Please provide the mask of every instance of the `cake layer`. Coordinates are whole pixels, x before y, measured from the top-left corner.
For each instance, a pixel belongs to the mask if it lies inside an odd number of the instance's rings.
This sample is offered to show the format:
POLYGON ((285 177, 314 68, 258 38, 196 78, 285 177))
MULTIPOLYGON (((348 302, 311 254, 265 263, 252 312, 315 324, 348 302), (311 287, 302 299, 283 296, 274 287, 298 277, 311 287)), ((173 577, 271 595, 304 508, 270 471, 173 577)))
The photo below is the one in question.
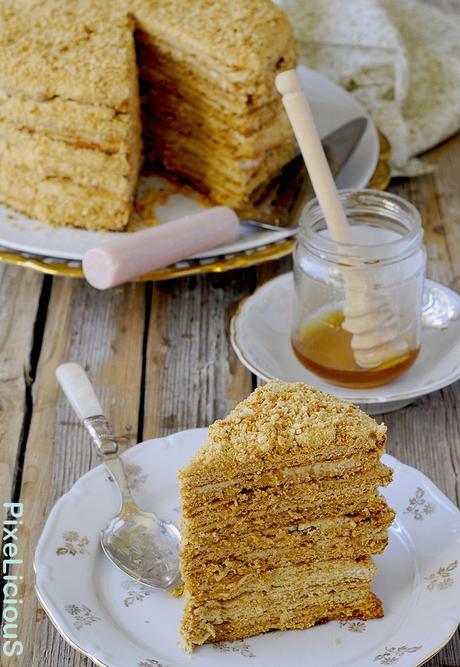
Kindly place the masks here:
POLYGON ((381 506, 382 498, 374 486, 360 488, 350 496, 351 487, 347 486, 339 489, 340 493, 331 492, 328 496, 324 495, 322 499, 313 499, 308 493, 308 484, 291 487, 291 499, 289 493, 275 494, 267 494, 263 499, 255 495, 247 508, 244 502, 237 505, 231 503, 219 508, 209 508, 191 517, 187 517, 185 531, 204 533, 218 530, 227 533, 231 531, 234 535, 252 531, 295 524, 330 517, 341 516, 344 506, 350 514, 377 511, 381 506))
POLYGON ((198 142, 165 131, 161 138, 157 139, 147 150, 146 159, 147 163, 156 163, 163 164, 168 171, 182 175, 185 180, 190 183, 196 183, 196 189, 204 193, 208 192, 225 193, 246 203, 250 202, 253 192, 259 187, 279 174, 284 164, 292 158, 291 150, 282 146, 265 154, 263 158, 241 160, 237 160, 216 149, 198 150, 192 146, 198 142))
POLYGON ((274 85, 275 73, 273 73, 272 85, 264 98, 256 98, 247 90, 242 90, 239 94, 235 94, 234 87, 222 78, 209 73, 209 69, 205 69, 202 74, 193 67, 188 69, 178 61, 163 57, 153 46, 148 50, 138 49, 141 82, 143 90, 155 89, 166 98, 172 96, 179 99, 190 100, 200 108, 206 109, 210 113, 222 112, 226 115, 231 115, 240 124, 244 126, 258 115, 264 117, 268 120, 275 114, 280 112, 283 107, 279 96, 274 85), (249 114, 252 118, 244 119, 249 114), (272 109, 269 116, 268 109, 272 109))
POLYGON ((306 628, 316 623, 334 619, 380 617, 383 613, 382 606, 370 589, 375 570, 371 556, 384 550, 388 542, 388 529, 395 515, 377 489, 391 480, 393 472, 380 461, 386 436, 385 429, 354 406, 302 384, 273 381, 255 391, 223 420, 210 426, 208 440, 179 476, 183 516, 183 525, 180 558, 185 600, 181 631, 189 649, 204 642, 241 639, 256 633, 277 629, 306 628))
POLYGON ((272 588, 309 590, 315 587, 322 587, 348 584, 353 585, 371 584, 377 568, 369 556, 358 560, 341 559, 311 563, 289 564, 282 568, 278 567, 261 572, 255 571, 248 573, 243 576, 236 574, 228 576, 222 580, 213 582, 211 586, 207 586, 200 580, 194 579, 190 582, 187 590, 190 597, 193 598, 194 604, 202 603, 211 600, 224 600, 234 598, 245 593, 264 593, 272 588))
MULTIPOLYGON (((198 158, 203 154, 218 154, 225 161, 239 162, 241 160, 261 160, 266 154, 286 144, 291 148, 292 158, 295 153, 289 122, 285 116, 280 114, 258 131, 246 136, 235 132, 223 123, 213 126, 209 124, 210 117, 202 118, 198 112, 191 114, 187 108, 176 105, 174 111, 168 109, 164 110, 161 106, 151 106, 150 122, 154 125, 151 135, 148 129, 144 132, 144 136, 150 145, 155 145, 158 139, 160 145, 164 140, 170 144, 171 140, 184 142, 189 149, 193 150, 198 158), (162 128, 161 133, 154 130, 158 127, 162 128)), ((175 99, 171 97, 170 102, 174 107, 175 99)), ((261 162, 254 162, 256 168, 261 162)))
POLYGON ((182 571, 184 576, 201 576, 203 568, 207 565, 225 570, 229 563, 235 561, 247 563, 256 559, 264 559, 273 563, 278 557, 280 565, 285 554, 293 554, 307 562, 336 559, 342 556, 353 559, 379 553, 387 542, 387 530, 396 515, 393 511, 386 507, 377 513, 322 519, 289 527, 270 529, 264 532, 221 537, 219 533, 191 536, 183 533, 181 551, 182 571))
POLYGON ((234 509, 230 508, 230 512, 237 512, 240 507, 245 511, 255 510, 266 503, 270 506, 275 502, 291 499, 298 502, 325 504, 331 500, 336 493, 347 494, 351 496, 362 495, 369 487, 386 486, 392 479, 392 470, 379 462, 377 453, 370 453, 364 458, 356 454, 351 457, 321 463, 262 471, 259 475, 240 474, 238 478, 190 489, 184 487, 182 499, 183 516, 188 518, 196 515, 206 509, 209 513, 233 503, 234 509))
MULTIPOLYGON (((216 97, 206 97, 196 91, 193 87, 183 83, 180 90, 174 85, 168 77, 161 78, 161 71, 154 77, 142 67, 140 83, 141 94, 147 108, 160 101, 165 109, 172 104, 171 100, 177 100, 178 105, 186 109, 190 107, 193 114, 202 116, 218 124, 227 125, 229 132, 237 132, 244 136, 260 130, 266 123, 270 123, 282 111, 282 105, 277 101, 264 104, 258 107, 248 106, 244 113, 240 109, 234 110, 226 104, 227 100, 216 97)), ((149 123, 149 115, 147 112, 146 117, 147 126, 149 123)))
POLYGON ((181 631, 187 642, 188 648, 208 642, 232 641, 272 630, 304 629, 314 625, 332 620, 344 620, 356 618, 366 620, 383 616, 383 611, 381 603, 371 591, 357 589, 355 593, 351 591, 346 591, 339 594, 333 593, 319 604, 309 606, 297 605, 293 607, 282 606, 280 609, 273 605, 264 605, 263 601, 267 600, 267 596, 261 596, 261 604, 254 608, 250 618, 244 618, 218 624, 213 624, 203 619, 197 618, 193 609, 186 605, 185 612, 181 627, 181 631))
MULTIPOLYGON (((186 526, 182 534, 182 553, 184 558, 196 559, 201 558, 205 560, 218 562, 227 558, 237 558, 246 553, 250 553, 256 550, 269 550, 286 547, 290 545, 295 548, 300 545, 321 550, 323 542, 328 542, 332 537, 344 540, 348 538, 352 539, 354 531, 359 532, 363 527, 370 535, 374 529, 378 533, 381 527, 390 525, 394 517, 394 512, 387 508, 385 500, 382 496, 374 512, 364 509, 360 513, 342 515, 309 521, 294 523, 236 535, 232 529, 197 533, 189 531, 186 526)), ((317 556, 314 560, 322 560, 317 556)))
POLYGON ((375 421, 352 404, 337 398, 326 395, 319 390, 297 383, 290 384, 274 381, 255 391, 226 417, 210 426, 208 441, 197 453, 187 467, 186 474, 179 473, 182 489, 186 489, 239 477, 243 469, 249 474, 259 474, 267 468, 294 466, 352 456, 359 452, 380 450, 386 440, 386 429, 384 425, 377 425, 375 421))
POLYGON ((130 140, 132 120, 132 115, 128 113, 120 113, 110 107, 101 105, 82 104, 58 97, 43 101, 39 101, 7 95, 0 91, 0 121, 7 121, 13 123, 19 127, 39 132, 52 138, 78 144, 82 147, 98 149, 107 153, 118 153, 130 140))
POLYGON ((226 581, 255 576, 260 576, 264 573, 273 569, 289 567, 306 563, 311 564, 326 560, 334 560, 342 558, 349 560, 355 560, 367 557, 371 554, 381 553, 388 544, 388 536, 382 529, 377 536, 370 536, 367 540, 363 530, 360 534, 360 541, 352 545, 346 539, 337 546, 333 546, 323 557, 311 558, 312 548, 303 548, 293 551, 290 547, 261 551, 255 551, 234 559, 228 558, 222 562, 207 562, 202 559, 194 563, 181 557, 181 570, 188 590, 189 586, 195 590, 210 589, 216 585, 225 585, 226 581))
POLYGON ((261 184, 279 174, 282 167, 293 157, 290 146, 281 145, 264 153, 262 157, 252 158, 239 158, 231 153, 231 148, 220 151, 217 146, 213 149, 208 145, 203 145, 200 149, 198 139, 184 136, 166 129, 151 144, 146 146, 147 159, 159 159, 170 169, 174 168, 187 176, 190 181, 199 178, 207 178, 203 182, 202 188, 215 189, 224 188, 230 192, 244 192, 249 196, 252 191, 261 184))
POLYGON ((95 230, 120 230, 125 227, 129 219, 131 208, 131 201, 116 198, 107 191, 77 184, 68 179, 60 178, 49 178, 39 179, 36 173, 23 168, 7 166, 3 163, 0 156, 0 197, 1 201, 33 218, 44 220, 57 225, 68 225, 95 230))
POLYGON ((128 153, 122 152, 108 154, 98 150, 85 148, 46 136, 37 132, 19 128, 10 122, 0 121, 0 147, 2 166, 7 169, 9 165, 35 172, 39 180, 57 177, 70 179, 75 183, 103 189, 111 192, 118 198, 130 199, 137 184, 137 170, 131 168, 128 153))
POLYGON ((0 58, 4 65, 0 70, 0 162, 1 170, 0 197, 3 202, 33 217, 56 224, 97 229, 122 230, 128 221, 137 182, 141 158, 141 129, 133 19, 129 16, 125 2, 108 5, 90 0, 4 0, 0 6, 0 58))
POLYGON ((257 592, 243 593, 237 597, 224 600, 209 600, 198 604, 190 598, 185 602, 191 604, 195 618, 204 622, 214 625, 235 621, 249 621, 255 616, 273 613, 273 609, 284 609, 288 613, 298 609, 305 611, 310 607, 315 607, 326 603, 335 597, 338 605, 350 603, 361 598, 371 591, 369 582, 342 583, 335 582, 321 586, 313 586, 306 588, 296 585, 272 587, 261 593, 257 592))
POLYGON ((277 72, 295 66, 296 60, 291 43, 284 48, 286 55, 282 62, 272 60, 264 69, 260 66, 257 79, 257 73, 229 68, 216 68, 216 60, 212 61, 212 70, 209 60, 204 61, 197 57, 197 53, 190 54, 181 44, 172 44, 157 35, 153 40, 142 31, 138 31, 138 43, 137 48, 139 65, 142 77, 154 84, 158 81, 177 91, 186 91, 192 89, 208 98, 210 91, 216 100, 228 103, 227 109, 240 114, 270 103, 280 104, 274 82, 277 72), (166 85, 166 77, 170 83, 166 85))
POLYGON ((140 0, 133 5, 138 24, 137 48, 144 103, 144 134, 148 164, 159 162, 168 171, 183 178, 213 201, 236 207, 248 202, 251 194, 262 184, 271 179, 294 155, 296 151, 291 130, 284 114, 274 83, 277 72, 295 65, 295 55, 290 27, 283 13, 270 2, 258 0, 250 4, 240 1, 218 7, 200 0, 192 6, 185 2, 180 9, 167 0, 160 0, 153 9, 140 0), (276 40, 269 49, 260 36, 254 40, 254 27, 265 35, 272 34, 277 25, 276 40), (199 24, 207 16, 206 28, 198 40, 189 29, 198 19, 199 24), (240 40, 244 41, 245 57, 234 48, 240 40), (228 31, 234 14, 239 30, 228 31), (176 22, 178 13, 182 16, 181 23, 176 22), (250 136, 253 127, 258 136, 250 136), (237 58, 233 63, 231 53, 237 58))
POLYGON ((134 42, 134 20, 128 15, 126 2, 97 2, 87 0, 2 0, 0 8, 0 90, 9 94, 39 101, 50 100, 57 96, 63 99, 105 105, 120 111, 130 111, 133 102, 131 96, 132 82, 137 80, 137 73, 134 42))
POLYGON ((236 208, 248 203, 253 192, 261 185, 278 175, 280 170, 292 157, 290 147, 279 149, 266 155, 257 171, 251 170, 244 164, 238 164, 223 171, 222 162, 217 154, 208 156, 206 160, 197 158, 194 151, 187 150, 184 146, 176 146, 176 151, 166 146, 159 151, 160 155, 146 155, 146 163, 155 162, 159 157, 166 170, 182 177, 198 191, 206 195, 215 202, 231 206, 236 208))
POLYGON ((176 173, 183 174, 188 182, 198 181, 197 190, 201 191, 212 190, 232 193, 246 200, 256 188, 279 175, 281 169, 292 157, 290 147, 282 146, 267 153, 261 158, 235 160, 232 156, 225 155, 217 150, 213 151, 199 152, 193 147, 193 143, 178 136, 174 133, 170 135, 171 142, 167 142, 165 136, 157 139, 150 147, 146 141, 146 161, 152 163, 160 162, 171 170, 175 167, 176 173))

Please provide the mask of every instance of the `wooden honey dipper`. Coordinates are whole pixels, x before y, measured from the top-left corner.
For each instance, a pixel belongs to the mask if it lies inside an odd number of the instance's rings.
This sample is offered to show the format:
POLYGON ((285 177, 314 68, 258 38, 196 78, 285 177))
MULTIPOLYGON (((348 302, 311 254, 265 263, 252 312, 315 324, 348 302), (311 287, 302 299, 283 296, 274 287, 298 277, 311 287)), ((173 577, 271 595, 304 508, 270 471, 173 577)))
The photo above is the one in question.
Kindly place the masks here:
MULTIPOLYGON (((311 110, 302 88, 300 79, 296 70, 287 70, 276 76, 276 85, 295 135, 332 240, 342 244, 353 244, 351 230, 317 131, 311 110)), ((345 289, 345 318, 341 327, 352 334, 351 345, 356 363, 363 368, 373 368, 406 354, 410 350, 407 342, 401 339, 398 329, 398 318, 392 307, 380 297, 370 293, 365 274, 351 270, 343 269, 346 284, 345 289)), ((362 263, 350 258, 350 269, 362 267, 362 263)))

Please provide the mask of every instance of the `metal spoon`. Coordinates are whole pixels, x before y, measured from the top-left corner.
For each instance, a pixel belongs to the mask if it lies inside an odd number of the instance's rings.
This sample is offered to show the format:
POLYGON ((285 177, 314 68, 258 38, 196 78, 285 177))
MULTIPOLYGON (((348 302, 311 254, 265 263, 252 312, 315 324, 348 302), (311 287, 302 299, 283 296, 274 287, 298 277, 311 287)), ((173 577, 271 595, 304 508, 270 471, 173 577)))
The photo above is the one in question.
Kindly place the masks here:
POLYGON ((90 434, 100 456, 120 491, 121 497, 121 506, 117 515, 112 518, 101 532, 100 537, 102 549, 110 560, 127 575, 148 586, 161 589, 168 589, 180 584, 179 555, 180 532, 174 524, 162 521, 154 514, 142 511, 137 505, 132 497, 123 463, 117 452, 118 446, 89 380, 82 367, 75 363, 65 363, 56 368, 56 376, 68 400, 90 434))

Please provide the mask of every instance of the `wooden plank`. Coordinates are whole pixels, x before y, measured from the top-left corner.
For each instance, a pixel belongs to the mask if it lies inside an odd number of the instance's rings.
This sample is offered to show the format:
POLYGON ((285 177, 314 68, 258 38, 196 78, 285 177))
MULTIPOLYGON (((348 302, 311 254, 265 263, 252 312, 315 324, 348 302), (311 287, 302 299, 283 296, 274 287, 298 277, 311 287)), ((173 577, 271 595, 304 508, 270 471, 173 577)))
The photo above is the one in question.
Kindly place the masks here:
POLYGON ((0 506, 3 515, 3 503, 10 501, 13 496, 26 412, 26 401, 27 383, 30 376, 30 360, 32 348, 34 325, 44 278, 38 274, 13 266, 1 264, 0 269, 0 440, 2 444, 0 448, 0 506))
POLYGON ((453 269, 447 245, 446 234, 442 212, 439 205, 439 199, 437 193, 437 181, 434 173, 414 179, 398 179, 391 186, 389 190, 411 201, 418 209, 421 215, 424 232, 424 242, 427 253, 427 276, 444 284, 450 285, 453 279, 453 269))
POLYGON ((257 282, 258 286, 276 277, 292 270, 292 256, 288 256, 278 261, 271 262, 257 267, 257 282))
POLYGON ((25 576, 21 594, 27 602, 20 617, 18 633, 25 646, 24 655, 9 662, 12 666, 35 665, 56 666, 90 664, 68 647, 50 627, 49 623, 37 609, 34 596, 33 553, 45 520, 53 504, 83 474, 96 463, 96 458, 88 443, 88 438, 58 387, 54 375, 56 366, 66 360, 78 361, 87 369, 115 432, 125 445, 136 442, 142 362, 142 341, 144 326, 144 286, 139 284, 125 287, 105 293, 97 292, 82 281, 58 278, 53 284, 42 349, 33 391, 33 412, 24 465, 21 495, 25 510, 24 524, 21 536, 21 552, 25 563, 17 573, 25 576))
POLYGON ((460 292, 460 190, 458 186, 458 175, 460 171, 460 134, 430 153, 431 159, 437 166, 437 171, 432 175, 435 182, 435 195, 443 226, 435 228, 437 232, 445 237, 446 244, 451 270, 449 284, 455 291, 460 292))
POLYGON ((460 383, 458 382, 446 389, 424 396, 402 410, 384 415, 383 419, 389 428, 388 451, 400 460, 421 470, 455 503, 459 503, 460 493, 458 475, 459 459, 460 426, 455 407, 460 399, 460 383))
POLYGON ((232 350, 228 334, 230 319, 238 304, 255 286, 255 274, 253 269, 219 275, 189 278, 155 285, 153 291, 153 299, 146 353, 146 372, 144 418, 144 439, 190 428, 206 426, 216 419, 224 416, 234 404, 250 393, 252 386, 251 376, 238 361, 232 350))

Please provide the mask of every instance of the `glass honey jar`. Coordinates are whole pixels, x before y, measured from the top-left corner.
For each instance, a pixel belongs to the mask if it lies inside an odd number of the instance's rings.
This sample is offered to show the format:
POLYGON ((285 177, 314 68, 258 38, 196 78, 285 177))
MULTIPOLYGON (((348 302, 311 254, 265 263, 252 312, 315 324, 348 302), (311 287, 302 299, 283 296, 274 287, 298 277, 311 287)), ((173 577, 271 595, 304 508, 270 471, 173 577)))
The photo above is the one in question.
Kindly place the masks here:
POLYGON ((421 345, 421 320, 423 289, 426 261, 420 215, 412 204, 400 197, 386 192, 370 190, 341 190, 340 195, 351 229, 351 243, 338 243, 331 239, 320 207, 316 199, 311 201, 302 212, 297 245, 294 254, 294 274, 295 292, 291 343, 296 356, 306 368, 333 384, 356 388, 374 387, 388 383, 406 371, 416 360, 421 345))

